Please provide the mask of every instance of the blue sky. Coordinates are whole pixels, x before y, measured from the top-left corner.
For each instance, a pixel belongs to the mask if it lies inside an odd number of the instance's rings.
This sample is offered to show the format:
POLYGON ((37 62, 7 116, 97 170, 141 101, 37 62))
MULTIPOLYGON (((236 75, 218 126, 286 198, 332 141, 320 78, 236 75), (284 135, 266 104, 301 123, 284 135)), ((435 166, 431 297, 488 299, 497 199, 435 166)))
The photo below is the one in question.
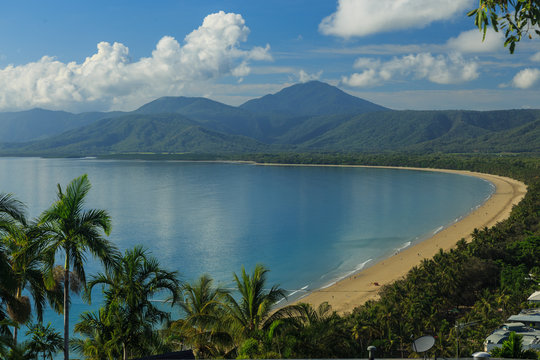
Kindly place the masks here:
POLYGON ((342 0, 336 1, 292 0, 261 1, 257 0, 199 1, 176 0, 142 1, 96 1, 22 0, 4 3, 0 15, 0 111, 18 111, 36 107, 77 112, 85 111, 132 110, 160 96, 203 96, 232 105, 279 90, 294 83, 317 79, 337 86, 349 93, 394 109, 477 109, 540 108, 540 40, 522 40, 513 56, 504 48, 501 34, 489 32, 483 44, 480 33, 465 14, 478 3, 474 0, 342 0))

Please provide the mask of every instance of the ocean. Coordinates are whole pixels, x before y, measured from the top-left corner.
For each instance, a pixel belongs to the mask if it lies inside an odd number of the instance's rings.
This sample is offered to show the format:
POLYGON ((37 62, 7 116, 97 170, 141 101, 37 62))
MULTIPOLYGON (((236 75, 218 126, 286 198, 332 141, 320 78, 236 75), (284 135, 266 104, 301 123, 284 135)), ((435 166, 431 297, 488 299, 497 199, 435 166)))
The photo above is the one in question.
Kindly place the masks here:
MULTIPOLYGON (((87 198, 87 208, 107 209, 112 219, 113 229, 109 239, 122 251, 140 244, 147 248, 165 269, 178 271, 182 280, 192 281, 204 273, 210 274, 222 287, 233 288, 233 272, 239 273, 243 265, 249 273, 258 262, 270 269, 268 285, 278 284, 289 292, 290 299, 295 299, 312 290, 330 285, 334 282, 430 236, 463 217, 486 200, 495 191, 491 183, 471 176, 411 170, 368 168, 289 166, 260 166, 255 164, 166 161, 134 161, 81 159, 0 158, 0 192, 11 193, 26 204, 30 218, 36 217, 55 201, 57 182, 65 187, 69 181, 86 173, 93 187, 87 198)), ((70 320, 72 328, 81 312, 98 308, 102 296, 95 288, 91 307, 74 295, 70 320)), ((48 311, 45 317, 58 331, 62 331, 62 316, 48 311)), ((101 270, 99 263, 89 257, 86 267, 87 277, 101 270)))

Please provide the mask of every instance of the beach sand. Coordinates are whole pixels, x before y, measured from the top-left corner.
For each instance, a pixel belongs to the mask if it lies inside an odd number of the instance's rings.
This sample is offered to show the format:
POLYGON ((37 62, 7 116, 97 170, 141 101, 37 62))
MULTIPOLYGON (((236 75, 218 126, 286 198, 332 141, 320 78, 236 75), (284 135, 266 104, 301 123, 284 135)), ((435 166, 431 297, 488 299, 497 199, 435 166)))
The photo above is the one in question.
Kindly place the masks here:
POLYGON ((484 179, 492 183, 496 189, 492 196, 481 206, 459 221, 451 225, 429 238, 371 266, 329 287, 313 291, 298 301, 309 303, 315 307, 326 301, 339 313, 350 312, 356 307, 371 299, 376 299, 379 291, 383 285, 388 284, 405 276, 411 268, 420 264, 422 260, 426 258, 431 259, 440 249, 447 250, 453 248, 460 239, 465 238, 468 242, 471 238, 471 234, 475 228, 480 229, 492 226, 508 217, 512 209, 524 196, 526 192, 526 185, 514 179, 493 175, 464 171, 415 168, 398 168, 411 170, 436 171, 474 176, 484 179))

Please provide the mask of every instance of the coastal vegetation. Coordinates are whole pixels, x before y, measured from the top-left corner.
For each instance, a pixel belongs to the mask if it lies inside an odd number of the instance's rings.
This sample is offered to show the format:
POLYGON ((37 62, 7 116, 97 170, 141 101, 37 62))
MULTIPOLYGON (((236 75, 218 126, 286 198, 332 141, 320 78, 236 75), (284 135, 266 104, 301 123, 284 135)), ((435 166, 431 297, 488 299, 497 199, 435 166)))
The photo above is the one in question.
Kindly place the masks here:
POLYGON ((372 300, 345 314, 337 314, 327 303, 315 308, 306 303, 275 309, 285 293, 277 286, 270 286, 266 280, 267 269, 260 264, 251 272, 244 270, 233 276, 235 290, 226 290, 215 286, 210 275, 204 275, 192 283, 180 283, 177 273, 162 269, 150 251, 137 247, 120 256, 102 235, 110 228, 110 220, 103 210, 86 210, 81 206, 89 188, 86 176, 76 179, 63 190, 59 186, 57 202, 33 223, 26 220, 23 205, 10 195, 2 195, 0 202, 0 269, 3 275, 0 279, 0 350, 4 358, 53 354, 60 348, 58 332, 41 324, 39 307, 47 302, 60 313, 64 310, 60 294, 73 286, 68 281, 79 278, 88 302, 92 292, 101 288, 106 302, 98 311, 84 313, 76 325, 76 334, 66 334, 69 346, 87 359, 126 358, 191 348, 198 357, 259 358, 367 357, 367 345, 376 345, 378 357, 405 357, 413 355, 410 342, 423 334, 435 335, 436 343, 432 355, 454 357, 458 342, 461 355, 482 349, 485 337, 509 316, 524 307, 527 296, 539 287, 540 274, 540 160, 532 156, 425 155, 421 156, 405 155, 269 154, 246 157, 250 160, 289 163, 389 165, 466 169, 514 177, 528 184, 528 193, 508 219, 493 227, 475 230, 470 243, 457 239, 455 249, 440 252, 411 270, 406 277, 382 288, 379 300, 372 300), (85 280, 83 254, 87 250, 104 258, 104 271, 85 280), (51 255, 69 244, 66 239, 70 233, 81 247, 70 246, 68 251, 76 256, 59 271, 51 261, 51 255), (29 323, 30 299, 36 309, 37 323, 29 327, 27 341, 18 344, 14 329, 29 323), (29 260, 34 280, 21 282, 20 270, 29 260), (151 300, 157 294, 169 294, 169 304, 158 305, 151 300), (33 249, 50 249, 36 254, 33 249), (93 237, 92 245, 83 242, 93 237), (462 329, 461 324, 476 324, 462 329), (16 238, 20 245, 12 247, 16 238))

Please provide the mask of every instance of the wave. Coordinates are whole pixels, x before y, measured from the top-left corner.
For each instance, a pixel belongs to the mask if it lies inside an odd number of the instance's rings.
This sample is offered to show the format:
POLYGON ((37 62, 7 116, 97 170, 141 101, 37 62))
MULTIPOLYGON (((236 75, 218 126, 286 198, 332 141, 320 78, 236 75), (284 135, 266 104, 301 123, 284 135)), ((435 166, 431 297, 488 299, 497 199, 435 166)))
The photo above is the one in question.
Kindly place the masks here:
MULTIPOLYGON (((301 292, 305 293, 301 296, 299 297, 301 298, 306 295, 307 295, 309 285, 305 285, 305 286, 299 289, 293 290, 285 290, 291 293, 287 295, 288 298, 287 301, 292 297, 296 294, 297 294, 301 292)), ((275 303, 278 304, 285 300, 286 299, 280 299, 280 300, 275 303)))
POLYGON ((410 246, 412 243, 411 241, 407 241, 405 244, 400 247, 396 249, 396 253, 398 253, 410 246))
POLYGON ((305 286, 300 289, 295 290, 291 292, 288 296, 293 296, 293 295, 298 293, 301 292, 306 292, 308 287, 310 286, 308 285, 305 286))
POLYGON ((325 289, 334 285, 338 282, 350 276, 351 276, 364 269, 367 263, 371 262, 374 259, 369 259, 357 265, 354 270, 350 271, 344 275, 325 285, 320 288, 321 289, 325 289))
POLYGON ((433 233, 433 235, 437 234, 438 233, 444 229, 444 226, 441 226, 437 228, 433 233))

